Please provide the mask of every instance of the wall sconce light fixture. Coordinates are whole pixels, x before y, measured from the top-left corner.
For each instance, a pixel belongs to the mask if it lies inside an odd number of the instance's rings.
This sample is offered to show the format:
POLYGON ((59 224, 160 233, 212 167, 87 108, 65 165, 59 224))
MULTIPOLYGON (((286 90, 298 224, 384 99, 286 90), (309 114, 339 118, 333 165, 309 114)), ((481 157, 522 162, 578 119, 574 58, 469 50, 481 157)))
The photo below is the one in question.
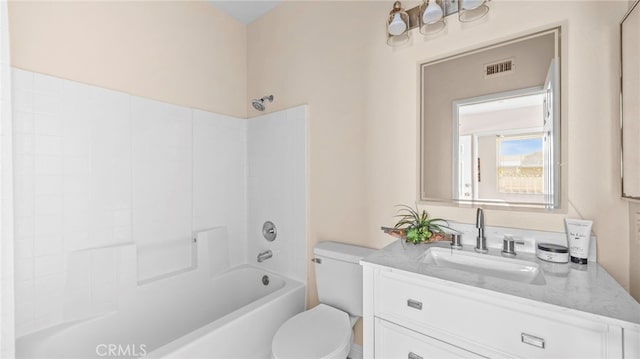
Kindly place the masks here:
POLYGON ((391 46, 396 46, 404 44, 408 42, 409 38, 410 21, 408 13, 401 7, 400 1, 395 1, 393 8, 390 12, 387 22, 387 44, 391 46))
POLYGON ((461 22, 469 22, 477 20, 485 16, 489 12, 488 0, 423 0, 422 4, 406 11, 401 5, 400 1, 395 1, 393 8, 390 12, 387 22, 387 44, 391 46, 398 46, 409 42, 409 31, 418 26, 420 33, 426 36, 430 36, 440 33, 446 26, 446 17, 453 14, 458 13, 458 20, 461 22))

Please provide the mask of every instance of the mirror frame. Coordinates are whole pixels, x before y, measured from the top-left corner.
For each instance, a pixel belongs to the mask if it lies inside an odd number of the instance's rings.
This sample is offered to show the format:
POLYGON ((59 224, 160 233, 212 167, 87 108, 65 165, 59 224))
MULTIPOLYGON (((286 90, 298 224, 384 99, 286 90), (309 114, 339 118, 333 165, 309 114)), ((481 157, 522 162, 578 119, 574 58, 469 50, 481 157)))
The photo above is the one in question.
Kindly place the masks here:
MULTIPOLYGON (((625 163, 625 153, 637 153, 640 149, 637 143, 628 143, 625 139, 624 129, 630 127, 633 121, 635 127, 640 126, 640 112, 636 111, 629 113, 625 117, 625 111, 629 111, 625 108, 624 93, 624 89, 630 87, 640 92, 640 82, 630 76, 624 76, 623 67, 625 63, 637 64, 637 59, 632 59, 624 49, 628 46, 624 39, 625 21, 631 18, 640 22, 640 0, 637 0, 631 7, 620 22, 620 137, 621 141, 620 153, 621 169, 620 173, 621 179, 621 196, 623 199, 636 200, 640 200, 640 191, 629 190, 625 189, 625 174, 629 177, 636 177, 640 176, 640 168, 633 168, 625 163), (629 150, 634 149, 634 151, 629 150)), ((632 33, 640 31, 640 28, 631 29, 632 33)), ((631 40, 640 41, 639 37, 635 37, 631 40)), ((640 154, 636 154, 636 159, 640 154)))
MULTIPOLYGON (((445 205, 463 207, 470 207, 481 206, 486 208, 552 212, 566 212, 567 183, 566 179, 567 173, 564 164, 566 160, 566 131, 567 126, 564 109, 564 88, 563 84, 564 78, 562 74, 565 70, 563 58, 567 54, 561 44, 565 40, 562 25, 552 27, 523 34, 514 37, 462 51, 423 62, 418 63, 418 131, 418 168, 417 203, 445 205), (424 189, 424 183, 423 179, 424 167, 422 156, 424 149, 423 135, 424 131, 423 117, 424 113, 424 102, 423 87, 424 67, 449 60, 458 58, 525 40, 551 33, 555 35, 556 58, 558 59, 557 69, 559 73, 557 90, 558 94, 557 112, 559 119, 553 126, 557 131, 556 142, 559 146, 554 167, 557 175, 554 181, 557 189, 554 201, 554 206, 550 208, 547 204, 507 203, 495 201, 484 201, 423 197, 424 189)), ((637 0, 636 6, 640 1, 637 0)))

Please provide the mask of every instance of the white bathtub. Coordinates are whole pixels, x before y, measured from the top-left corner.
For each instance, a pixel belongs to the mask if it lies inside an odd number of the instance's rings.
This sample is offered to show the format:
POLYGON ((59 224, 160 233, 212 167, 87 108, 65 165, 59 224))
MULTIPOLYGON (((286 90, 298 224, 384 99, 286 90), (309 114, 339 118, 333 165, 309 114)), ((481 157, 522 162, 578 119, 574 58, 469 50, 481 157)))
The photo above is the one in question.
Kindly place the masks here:
POLYGON ((176 358, 269 358, 272 338, 279 326, 287 319, 304 310, 305 296, 305 287, 302 283, 276 275, 255 267, 245 265, 237 267, 212 279, 193 278, 187 273, 139 287, 120 306, 118 311, 96 317, 54 327, 19 338, 16 343, 16 358, 125 358, 129 357, 176 358), (269 284, 264 286, 262 278, 266 274, 269 278, 269 284))

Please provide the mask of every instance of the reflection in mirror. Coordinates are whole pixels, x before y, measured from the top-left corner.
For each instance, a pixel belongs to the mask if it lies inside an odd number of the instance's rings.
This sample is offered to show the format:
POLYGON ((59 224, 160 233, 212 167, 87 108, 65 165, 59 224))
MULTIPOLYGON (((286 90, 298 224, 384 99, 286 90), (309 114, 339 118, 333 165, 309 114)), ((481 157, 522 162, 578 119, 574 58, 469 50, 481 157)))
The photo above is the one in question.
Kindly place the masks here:
POLYGON ((552 208, 558 208, 560 196, 559 165, 560 161, 558 44, 559 28, 524 38, 422 65, 421 174, 421 200, 429 200, 552 208))
POLYGON ((543 151, 543 100, 545 96, 541 89, 536 88, 519 94, 497 94, 482 102, 471 102, 461 101, 455 104, 454 115, 457 119, 458 134, 454 139, 454 147, 460 149, 454 155, 454 180, 457 184, 454 189, 454 197, 463 200, 500 200, 508 202, 533 203, 541 204, 545 202, 543 151))

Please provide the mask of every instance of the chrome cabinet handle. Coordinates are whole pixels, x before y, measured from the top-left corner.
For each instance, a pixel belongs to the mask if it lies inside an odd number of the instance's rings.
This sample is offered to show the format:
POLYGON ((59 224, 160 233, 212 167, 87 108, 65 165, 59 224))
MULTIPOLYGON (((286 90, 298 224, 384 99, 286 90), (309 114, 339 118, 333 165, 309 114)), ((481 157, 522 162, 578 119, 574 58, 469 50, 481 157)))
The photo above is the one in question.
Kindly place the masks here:
POLYGON ((526 344, 543 349, 545 348, 545 340, 542 338, 537 337, 529 334, 523 333, 521 333, 521 341, 526 344))
POLYGON ((423 357, 412 352, 409 352, 408 355, 408 359, 423 359, 423 357))
POLYGON ((407 305, 412 308, 419 310, 423 309, 422 308, 422 302, 416 300, 410 299, 407 300, 407 305))

